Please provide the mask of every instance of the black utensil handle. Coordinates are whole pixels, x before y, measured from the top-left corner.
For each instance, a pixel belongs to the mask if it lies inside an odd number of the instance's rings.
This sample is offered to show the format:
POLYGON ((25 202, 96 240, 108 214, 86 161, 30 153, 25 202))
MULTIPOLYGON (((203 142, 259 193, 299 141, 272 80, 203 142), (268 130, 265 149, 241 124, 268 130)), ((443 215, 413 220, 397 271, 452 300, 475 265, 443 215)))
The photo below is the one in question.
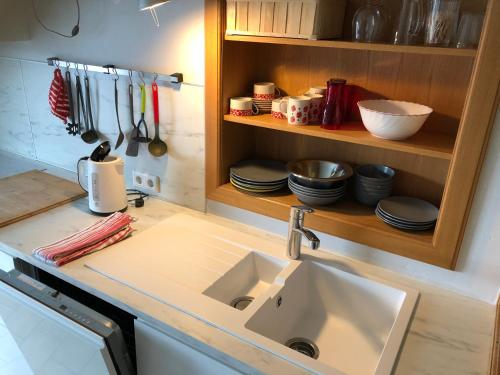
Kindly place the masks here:
POLYGON ((83 118, 85 123, 85 131, 88 131, 88 125, 86 113, 85 105, 83 97, 83 94, 80 77, 77 74, 76 79, 77 100, 78 110, 78 119, 79 127, 81 124, 81 113, 83 114, 83 118))
POLYGON ((87 115, 91 130, 95 130, 94 127, 92 114, 91 103, 90 92, 89 81, 88 77, 85 77, 85 81, 86 101, 86 109, 87 115))
POLYGON ((73 95, 72 90, 71 75, 69 70, 68 69, 65 73, 68 97, 69 107, 70 116, 72 125, 76 124, 75 123, 75 115, 74 108, 73 95))
POLYGON ((120 131, 120 133, 122 132, 120 123, 118 107, 118 95, 117 80, 116 78, 114 83, 115 105, 115 109, 117 121, 118 127, 120 131))

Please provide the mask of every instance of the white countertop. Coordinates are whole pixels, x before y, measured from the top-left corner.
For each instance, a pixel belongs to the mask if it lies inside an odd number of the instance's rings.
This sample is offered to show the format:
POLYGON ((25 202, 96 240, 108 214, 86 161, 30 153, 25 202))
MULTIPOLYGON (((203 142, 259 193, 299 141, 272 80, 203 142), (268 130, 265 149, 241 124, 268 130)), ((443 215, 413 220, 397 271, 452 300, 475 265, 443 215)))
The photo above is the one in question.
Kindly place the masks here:
MULTIPOLYGON (((82 258, 60 268, 56 268, 43 264, 31 256, 31 249, 52 242, 94 222, 97 218, 88 213, 86 198, 77 201, 0 229, 0 250, 12 256, 21 258, 75 285, 144 319, 173 336, 220 360, 246 372, 259 372, 277 374, 281 373, 294 374, 305 371, 273 355, 169 306, 90 270, 83 265, 90 257, 99 256, 99 253, 82 258)), ((418 289, 421 295, 417 309, 395 370, 396 374, 488 374, 495 312, 494 306, 378 268, 346 258, 318 252, 318 257, 332 260, 359 273, 418 289)), ((208 215, 156 199, 150 199, 142 209, 130 208, 129 213, 139 219, 133 226, 140 232, 177 212, 208 220, 217 224, 272 241, 284 248, 286 240, 266 232, 212 215, 208 215)), ((19 173, 27 168, 19 167, 12 170, 19 173)))

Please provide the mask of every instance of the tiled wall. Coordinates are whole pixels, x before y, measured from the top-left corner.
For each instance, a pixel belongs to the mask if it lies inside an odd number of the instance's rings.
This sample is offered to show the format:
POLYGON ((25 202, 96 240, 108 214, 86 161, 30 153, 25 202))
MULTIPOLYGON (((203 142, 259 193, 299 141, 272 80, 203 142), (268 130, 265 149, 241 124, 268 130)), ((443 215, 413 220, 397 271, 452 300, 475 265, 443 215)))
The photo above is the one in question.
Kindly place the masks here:
MULTIPOLYGON (((88 155, 99 143, 89 145, 83 142, 79 136, 68 135, 62 122, 50 113, 47 96, 54 69, 45 64, 12 59, 0 58, 0 149, 18 154, 71 170, 76 170, 76 163, 80 157, 88 155)), ((204 129, 203 88, 198 86, 180 85, 180 87, 160 86, 159 93, 161 138, 165 140, 168 146, 168 155, 158 158, 149 155, 146 145, 141 145, 138 158, 125 157, 126 141, 118 149, 111 154, 118 154, 125 160, 127 179, 130 187, 132 170, 144 171, 161 177, 161 196, 171 201, 201 210, 205 208, 204 187, 204 129), (190 110, 184 110, 188 104, 190 110)), ((114 146, 118 134, 114 103, 114 80, 106 75, 89 73, 95 125, 101 136, 99 141, 110 140, 114 146)), ((128 77, 121 77, 118 82, 119 98, 119 111, 122 128, 128 136, 131 129, 128 101, 128 77)), ((147 93, 146 121, 149 125, 149 131, 153 134, 153 123, 151 103, 151 91, 149 85, 147 93)), ((135 120, 137 124, 140 117, 139 107, 140 99, 137 83, 134 88, 135 120)))

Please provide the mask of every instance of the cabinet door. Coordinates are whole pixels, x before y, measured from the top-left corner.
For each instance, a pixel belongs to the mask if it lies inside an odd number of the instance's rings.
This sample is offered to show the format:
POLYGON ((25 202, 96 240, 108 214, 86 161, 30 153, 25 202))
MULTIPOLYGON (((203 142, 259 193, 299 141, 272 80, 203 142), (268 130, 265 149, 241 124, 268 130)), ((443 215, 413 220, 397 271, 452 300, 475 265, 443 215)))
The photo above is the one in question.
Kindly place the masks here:
POLYGON ((229 375, 240 374, 239 372, 225 365, 179 341, 156 329, 141 320, 137 319, 135 322, 135 333, 137 365, 137 371, 138 375, 163 375, 178 374, 187 375, 191 374, 216 375, 229 375))

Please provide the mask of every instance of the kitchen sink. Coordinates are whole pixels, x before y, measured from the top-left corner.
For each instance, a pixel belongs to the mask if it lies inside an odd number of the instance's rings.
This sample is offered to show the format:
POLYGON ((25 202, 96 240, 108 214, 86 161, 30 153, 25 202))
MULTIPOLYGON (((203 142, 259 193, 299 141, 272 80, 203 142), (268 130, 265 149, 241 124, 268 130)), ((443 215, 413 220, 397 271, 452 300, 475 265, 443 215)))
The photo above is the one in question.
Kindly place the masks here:
POLYGON ((283 288, 265 302, 246 324, 246 328, 325 364, 348 374, 366 374, 385 373, 384 366, 390 372, 411 315, 415 301, 408 301, 406 292, 341 270, 312 261, 305 260, 287 279, 283 288), (405 304, 405 313, 400 315, 405 304))
POLYGON ((320 252, 313 254, 305 252, 300 260, 286 260, 284 249, 263 239, 243 236, 239 233, 184 215, 178 214, 140 234, 86 259, 86 267, 182 311, 310 372, 325 374, 387 374, 391 373, 417 301, 418 292, 409 288, 357 273, 346 264, 320 252))
POLYGON ((272 284, 277 276, 288 263, 288 262, 277 258, 251 251, 245 257, 226 273, 203 292, 203 294, 241 310, 245 308, 255 299, 267 290, 272 284))

